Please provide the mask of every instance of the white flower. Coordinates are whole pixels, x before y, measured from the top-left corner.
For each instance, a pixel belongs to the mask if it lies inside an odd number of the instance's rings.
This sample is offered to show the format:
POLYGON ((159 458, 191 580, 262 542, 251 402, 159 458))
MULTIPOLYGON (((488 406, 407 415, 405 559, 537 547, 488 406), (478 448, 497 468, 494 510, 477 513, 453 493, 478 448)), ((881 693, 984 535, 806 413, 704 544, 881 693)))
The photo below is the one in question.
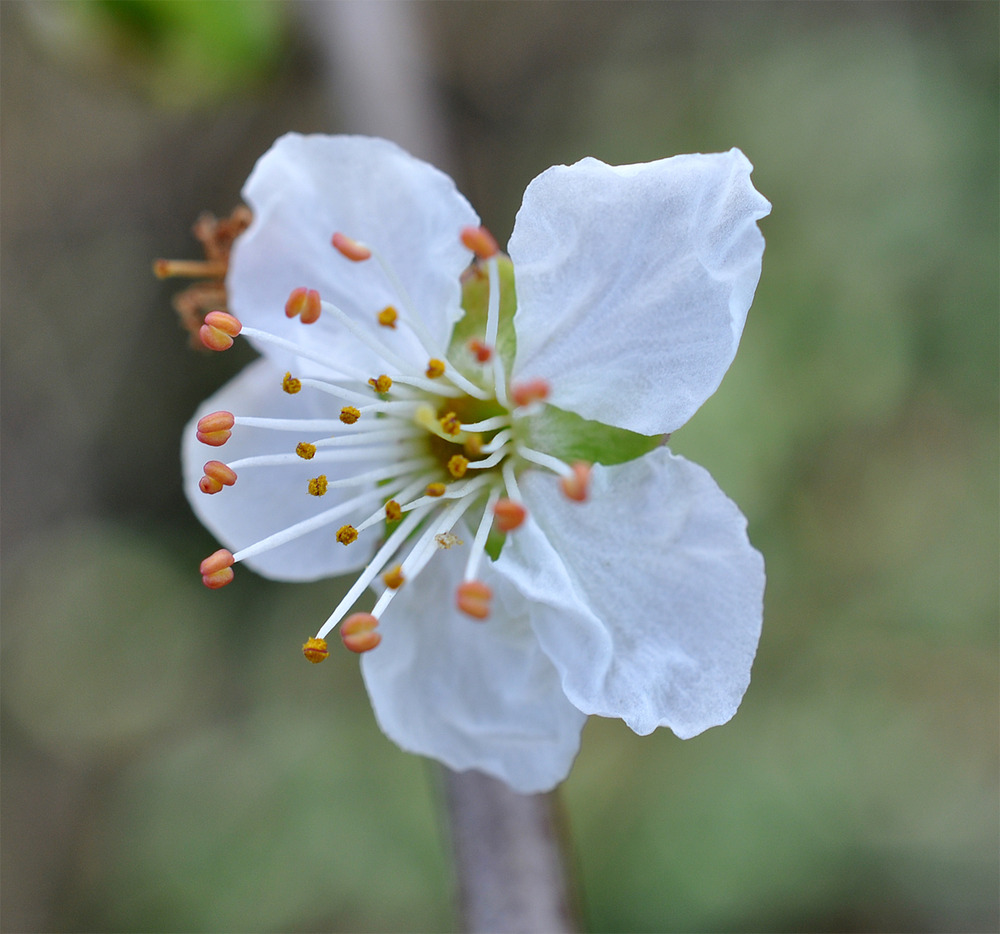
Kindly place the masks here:
MULTIPOLYGON (((745 519, 704 470, 662 445, 717 388, 735 353, 760 273, 763 239, 755 223, 770 207, 750 183, 751 166, 743 154, 685 155, 646 164, 612 167, 591 158, 545 171, 527 187, 509 244, 510 267, 450 178, 386 141, 367 138, 287 135, 260 160, 243 190, 254 220, 235 245, 226 284, 233 317, 211 314, 202 333, 208 345, 223 349, 240 329, 262 356, 203 405, 183 439, 186 489, 199 518, 231 549, 208 558, 201 569, 209 587, 228 583, 234 559, 273 579, 298 581, 360 571, 356 584, 318 632, 319 639, 346 619, 345 643, 362 654, 363 673, 380 727, 404 749, 435 757, 455 770, 478 768, 527 793, 551 788, 568 774, 587 714, 621 718, 639 734, 664 726, 687 738, 732 717, 748 684, 762 619, 763 561, 747 540, 745 519), (228 460, 205 462, 205 445, 225 442, 228 460)), ((305 652, 313 661, 325 656, 325 644, 310 639, 305 652)))

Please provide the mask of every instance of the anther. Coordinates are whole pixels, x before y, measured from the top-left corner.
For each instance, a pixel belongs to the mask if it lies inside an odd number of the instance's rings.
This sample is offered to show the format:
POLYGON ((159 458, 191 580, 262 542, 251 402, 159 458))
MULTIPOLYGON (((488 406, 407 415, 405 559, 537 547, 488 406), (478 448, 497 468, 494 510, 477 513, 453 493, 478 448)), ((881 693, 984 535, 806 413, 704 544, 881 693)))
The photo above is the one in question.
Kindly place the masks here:
POLYGON ((343 545, 347 546, 357 540, 358 536, 357 530, 352 526, 348 524, 341 527, 336 534, 336 540, 343 545))
POLYGON ((385 584, 389 589, 396 590, 405 582, 405 578, 402 572, 402 566, 398 564, 384 573, 382 577, 385 584))
POLYGON ((356 423, 359 419, 361 414, 358 408, 351 406, 346 406, 342 408, 339 418, 341 422, 348 425, 356 423))
POLYGON ((510 392, 512 400, 516 406, 522 407, 538 401, 544 401, 550 394, 550 385, 545 379, 537 378, 513 385, 510 392))
POLYGON ((196 436, 200 442, 212 446, 222 446, 231 436, 231 430, 236 422, 232 413, 225 411, 219 411, 204 416, 198 421, 196 436))
POLYGON ((225 312, 217 311, 211 311, 205 318, 205 322, 199 330, 199 336, 203 345, 212 351, 223 351, 229 349, 233 343, 233 338, 239 334, 242 329, 242 324, 236 317, 225 312))
POLYGON ((341 625, 340 632, 342 640, 346 648, 356 653, 363 653, 375 648, 381 642, 381 636, 376 630, 379 621, 372 614, 364 613, 351 614, 341 625))
POLYGON ((425 495, 432 497, 438 497, 443 496, 446 491, 446 487, 444 483, 438 482, 433 482, 428 484, 425 490, 425 495))
POLYGON ((219 589, 232 581, 234 574, 232 567, 234 560, 233 554, 225 549, 220 549, 201 562, 200 571, 204 585, 212 589, 219 589))
POLYGON ((466 473, 469 465, 469 460, 465 457, 459 454, 454 454, 447 463, 448 472, 456 479, 463 477, 466 473))
POLYGON ((468 580, 459 585, 456 592, 456 605, 461 611, 478 620, 486 620, 490 614, 490 604, 492 596, 492 589, 480 580, 468 580))
POLYGON ((358 241, 351 238, 342 233, 338 232, 333 234, 331 242, 334 248, 349 260, 356 262, 367 260, 372 256, 372 251, 366 246, 358 241))
POLYGON ((461 429, 461 422, 455 412, 449 412, 438 420, 443 431, 449 435, 457 435, 461 429))
POLYGON ((199 483, 200 490, 207 494, 214 494, 218 492, 225 486, 232 486, 237 481, 237 475, 232 469, 222 462, 213 459, 204 465, 204 474, 199 483))
POLYGON ((493 349, 488 345, 477 338, 473 338, 467 342, 467 347, 470 352, 480 364, 484 364, 490 360, 493 354, 493 349))
POLYGON ((390 500, 385 505, 385 513, 387 521, 399 521, 402 516, 402 510, 400 504, 395 500, 390 500))
POLYGON ((387 393, 391 387, 393 383, 392 379, 386 374, 382 374, 376 378, 370 378, 368 382, 378 394, 382 394, 387 393))
POLYGON ((290 372, 287 371, 282 381, 282 387, 283 391, 289 394, 295 394, 301 391, 302 385, 299 379, 292 377, 290 372))
POLYGON ((566 497, 574 501, 582 502, 587 499, 591 469, 591 465, 584 462, 577 462, 572 465, 572 473, 561 478, 560 483, 561 490, 566 497))
POLYGON ((326 640, 318 638, 310 637, 304 644, 302 650, 306 659, 313 664, 317 664, 325 660, 329 654, 328 646, 326 640))
POLYGON ((317 497, 325 495, 327 491, 328 483, 326 475, 321 475, 315 478, 309 479, 307 488, 309 494, 317 497))
POLYGON ((285 306, 285 313, 288 318, 300 316, 303 324, 311 324, 319 319, 321 312, 321 299, 317 290, 298 287, 291 292, 285 306))
POLYGON ((441 359, 433 358, 429 360, 425 373, 428 378, 433 379, 439 378, 444 375, 446 368, 445 364, 441 359))
POLYGON ((506 533, 519 527, 524 521, 527 515, 525 507, 520 503, 508 498, 501 498, 494 507, 497 528, 501 531, 506 533))
POLYGON ((379 312, 377 316, 378 324, 384 327, 395 329, 398 318, 398 311, 392 306, 387 306, 379 312))
POLYGON ((481 260, 490 259, 498 253, 499 249, 495 239, 485 227, 476 227, 471 226, 461 229, 461 242, 481 260))
POLYGON ((170 277, 200 278, 207 279, 221 279, 225 277, 228 264, 223 260, 176 260, 156 259, 153 264, 153 270, 156 277, 162 279, 170 277))
POLYGON ((308 460, 313 458, 316 452, 316 445, 308 442, 300 442, 296 447, 295 452, 300 458, 308 460))
POLYGON ((467 434, 463 445, 463 449, 466 455, 470 457, 477 457, 482 453, 483 445, 483 435, 477 432, 472 432, 467 434))

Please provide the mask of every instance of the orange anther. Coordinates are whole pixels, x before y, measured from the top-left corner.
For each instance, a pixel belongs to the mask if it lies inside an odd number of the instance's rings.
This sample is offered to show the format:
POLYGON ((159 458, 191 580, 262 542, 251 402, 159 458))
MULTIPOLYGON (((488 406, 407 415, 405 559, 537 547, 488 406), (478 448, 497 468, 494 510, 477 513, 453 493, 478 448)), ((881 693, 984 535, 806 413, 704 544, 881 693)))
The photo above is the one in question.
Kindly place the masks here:
POLYGON ((319 293, 314 289, 308 289, 304 287, 298 287, 291 292, 285 306, 285 313, 288 318, 300 316, 303 324, 310 324, 319 319, 321 312, 321 299, 319 293))
POLYGON ((484 364, 491 359, 493 352, 492 348, 479 339, 474 338, 469 340, 466 346, 479 363, 484 364))
POLYGON ((342 422, 349 425, 355 423, 359 420, 361 413, 356 407, 350 406, 346 406, 342 408, 339 418, 342 422))
POLYGON ((387 587, 394 590, 399 588, 405 582, 405 578, 403 574, 401 565, 397 565, 382 575, 383 581, 387 587))
POLYGON ((316 445, 308 442, 299 442, 296 447, 295 452, 300 458, 308 460, 315 456, 316 450, 316 445))
POLYGON ((527 515, 527 511, 522 503, 506 498, 499 499, 494 507, 497 528, 501 531, 506 533, 519 527, 524 521, 527 515))
POLYGON ((402 510, 400 504, 394 500, 390 500, 385 505, 385 513, 387 521, 399 521, 402 516, 402 510))
POLYGON ((381 642, 381 636, 376 630, 379 621, 373 615, 366 613, 351 614, 341 625, 340 632, 343 643, 349 650, 360 654, 375 648, 381 642))
POLYGON ((357 540, 358 536, 357 530, 352 526, 348 524, 341 527, 336 534, 336 540, 343 545, 347 546, 357 540))
POLYGON ((202 417, 197 424, 196 438, 201 442, 211 446, 221 446, 230 438, 235 421, 233 414, 225 411, 218 411, 202 417))
POLYGON ((511 398, 515 405, 519 407, 526 406, 533 402, 546 400, 550 392, 550 385, 545 379, 537 378, 514 384, 511 388, 511 398))
POLYGON ((309 494, 315 496, 322 496, 326 494, 328 486, 328 481, 326 475, 321 475, 317 477, 309 479, 307 489, 309 494))
POLYGON ((425 375, 432 380, 440 377, 446 372, 446 365, 441 359, 433 358, 429 360, 428 365, 425 371, 425 375))
POLYGON ((587 500, 591 470, 591 465, 584 462, 577 462, 572 465, 572 474, 562 477, 560 481, 561 490, 566 497, 574 501, 581 502, 587 500))
POLYGON ((329 656, 328 646, 326 640, 320 638, 310 637, 304 644, 302 650, 305 657, 311 663, 317 664, 325 660, 329 656))
POLYGON ((204 465, 204 475, 199 483, 199 487, 202 492, 209 494, 217 493, 225 486, 232 486, 237 481, 237 475, 232 469, 222 462, 213 459, 204 465))
POLYGON ((437 497, 443 496, 446 491, 446 487, 444 483, 438 482, 429 483, 425 489, 426 496, 437 497))
POLYGON ((333 234, 331 242, 334 248, 349 260, 357 262, 363 261, 369 259, 373 252, 366 246, 358 241, 353 239, 342 233, 338 232, 333 234))
POLYGON ((379 325, 390 328, 395 329, 398 316, 397 310, 392 306, 387 306, 378 313, 377 318, 379 325))
POLYGON ((282 381, 282 387, 283 391, 289 394, 295 394, 301 391, 302 386, 301 381, 297 378, 292 377, 290 372, 287 371, 282 381))
POLYGON ((199 336, 204 346, 214 351, 223 351, 229 349, 233 343, 233 338, 239 334, 242 329, 242 325, 236 317, 225 312, 217 311, 211 311, 205 318, 205 322, 199 330, 199 336))
POLYGON ((462 229, 461 234, 461 242, 480 259, 485 260, 494 256, 500 251, 494 238, 485 227, 474 227, 470 226, 462 229))
POLYGON ((461 611, 478 620, 486 620, 490 614, 490 604, 492 596, 492 589, 480 580, 468 580, 459 585, 456 592, 456 605, 461 611))
POLYGON ((232 553, 225 549, 220 549, 201 562, 199 569, 205 586, 214 589, 220 588, 232 581, 234 574, 232 567, 234 560, 232 553))
POLYGON ((462 477, 466 474, 469 464, 469 460, 465 457, 459 454, 455 454, 448 460, 447 467, 450 474, 457 479, 462 477))
POLYGON ((387 393, 391 387, 393 383, 392 379, 386 374, 383 374, 376 378, 371 378, 367 381, 377 393, 382 394, 387 393))

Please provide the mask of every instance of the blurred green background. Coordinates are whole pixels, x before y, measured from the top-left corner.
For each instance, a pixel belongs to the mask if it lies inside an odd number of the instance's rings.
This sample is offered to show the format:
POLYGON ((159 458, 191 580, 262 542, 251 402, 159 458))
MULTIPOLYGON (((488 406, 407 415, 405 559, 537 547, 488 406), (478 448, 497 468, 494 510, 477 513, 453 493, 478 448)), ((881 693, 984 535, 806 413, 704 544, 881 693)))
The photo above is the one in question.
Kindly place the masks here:
POLYGON ((639 739, 618 722, 591 720, 576 767, 561 791, 587 931, 995 931, 998 927, 997 427, 998 273, 998 7, 995 3, 827 4, 510 3, 378 5, 381 33, 346 5, 176 2, 0 3, 2 104, 3 698, 3 930, 8 931, 442 931, 456 928, 436 769, 399 751, 377 731, 352 655, 337 651, 320 670, 304 665, 298 647, 343 588, 342 582, 290 587, 253 578, 217 594, 203 589, 194 568, 216 545, 191 515, 179 487, 178 436, 193 407, 249 358, 192 353, 170 307, 174 287, 149 275, 154 256, 198 256, 188 227, 202 209, 228 213, 253 162, 282 131, 380 131, 449 168, 499 239, 507 238, 525 183, 548 165, 593 155, 614 163, 740 146, 755 164, 755 184, 772 202, 762 280, 737 361, 717 394, 671 445, 706 466, 744 511, 769 568, 765 628, 750 690, 734 722, 684 743, 665 731, 639 739), (366 98, 398 66, 415 79, 366 98))

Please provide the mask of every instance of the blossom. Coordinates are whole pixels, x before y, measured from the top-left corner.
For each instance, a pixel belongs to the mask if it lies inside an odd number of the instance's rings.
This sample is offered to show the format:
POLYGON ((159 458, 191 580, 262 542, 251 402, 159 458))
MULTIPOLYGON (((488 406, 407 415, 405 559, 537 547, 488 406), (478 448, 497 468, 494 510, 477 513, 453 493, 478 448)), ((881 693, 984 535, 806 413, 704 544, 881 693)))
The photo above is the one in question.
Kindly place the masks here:
POLYGON ((771 207, 750 184, 751 165, 741 152, 684 155, 645 164, 612 166, 592 158, 546 170, 528 185, 504 256, 449 177, 383 139, 289 134, 260 159, 243 190, 254 220, 234 245, 226 283, 230 314, 212 313, 201 330, 206 345, 219 350, 246 338, 261 355, 200 408, 184 435, 185 487, 198 517, 227 545, 201 565, 206 585, 223 586, 241 561, 269 579, 302 581, 355 572, 357 581, 303 649, 312 662, 327 656, 326 636, 339 624, 345 646, 361 653, 362 672, 380 727, 402 748, 439 759, 455 770, 484 770, 525 793, 549 789, 567 776, 587 715, 621 718, 640 735, 665 725, 685 739, 732 718, 746 690, 762 620, 763 560, 747 539, 746 520, 704 469, 672 453, 664 444, 718 387, 735 354, 760 273, 763 240, 756 223, 771 207), (227 457, 206 462, 206 444, 227 457))

